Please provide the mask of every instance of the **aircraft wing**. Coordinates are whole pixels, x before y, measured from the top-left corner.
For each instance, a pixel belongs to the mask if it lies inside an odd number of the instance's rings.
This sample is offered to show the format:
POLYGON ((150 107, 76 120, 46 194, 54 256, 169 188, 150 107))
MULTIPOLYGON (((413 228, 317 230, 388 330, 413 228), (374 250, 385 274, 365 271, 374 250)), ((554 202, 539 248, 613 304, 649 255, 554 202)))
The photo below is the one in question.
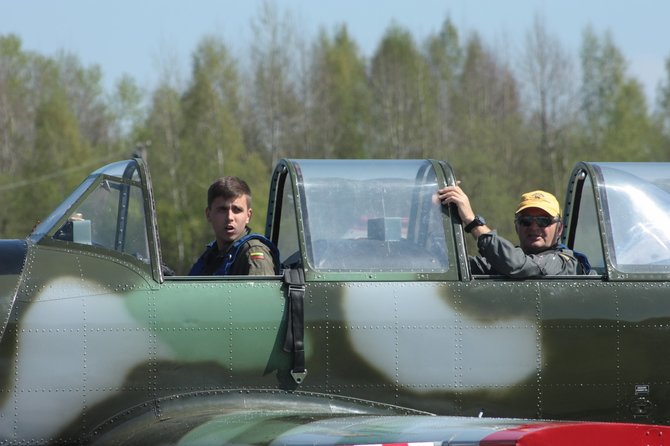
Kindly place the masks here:
POLYGON ((127 446, 153 444, 208 445, 350 445, 475 446, 552 445, 591 446, 596 444, 619 445, 659 445, 670 433, 670 427, 622 423, 550 421, 477 417, 434 416, 416 411, 364 401, 313 394, 247 390, 234 392, 199 392, 155 401, 153 405, 145 404, 124 412, 97 429, 91 444, 123 444, 127 446))

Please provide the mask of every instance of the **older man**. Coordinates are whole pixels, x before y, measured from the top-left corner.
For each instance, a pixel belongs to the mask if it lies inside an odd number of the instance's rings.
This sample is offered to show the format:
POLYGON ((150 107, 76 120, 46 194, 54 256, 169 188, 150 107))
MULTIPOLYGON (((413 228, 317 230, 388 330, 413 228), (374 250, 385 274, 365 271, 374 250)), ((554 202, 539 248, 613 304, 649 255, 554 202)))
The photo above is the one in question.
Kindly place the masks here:
POLYGON ((443 204, 447 205, 452 203, 456 205, 465 231, 472 234, 477 241, 479 256, 470 258, 471 272, 475 274, 505 275, 514 278, 528 278, 549 275, 571 275, 588 273, 587 266, 580 263, 572 251, 558 243, 563 230, 560 207, 554 195, 541 190, 534 191, 523 194, 515 213, 515 227, 519 240, 519 247, 497 235, 486 223, 482 217, 475 215, 468 197, 458 185, 443 188, 438 191, 438 197, 443 204))

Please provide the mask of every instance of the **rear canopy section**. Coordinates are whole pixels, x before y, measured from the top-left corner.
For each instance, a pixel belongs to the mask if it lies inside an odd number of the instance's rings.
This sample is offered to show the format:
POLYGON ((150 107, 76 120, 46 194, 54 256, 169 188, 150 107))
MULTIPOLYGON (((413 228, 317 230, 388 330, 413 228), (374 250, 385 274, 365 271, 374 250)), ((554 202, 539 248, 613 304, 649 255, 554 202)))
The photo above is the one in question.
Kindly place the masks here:
POLYGON ((614 281, 638 280, 667 280, 670 269, 670 163, 583 163, 575 165, 567 191, 566 217, 568 221, 566 234, 567 245, 586 254, 596 271, 614 281))

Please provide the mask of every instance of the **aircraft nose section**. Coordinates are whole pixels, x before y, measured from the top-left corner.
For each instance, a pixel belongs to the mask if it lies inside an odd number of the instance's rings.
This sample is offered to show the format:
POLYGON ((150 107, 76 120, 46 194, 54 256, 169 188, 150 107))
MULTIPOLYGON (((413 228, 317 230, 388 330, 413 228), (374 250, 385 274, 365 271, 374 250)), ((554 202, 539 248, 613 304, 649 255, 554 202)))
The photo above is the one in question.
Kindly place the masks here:
POLYGON ((16 294, 21 272, 24 266, 27 253, 27 242, 23 240, 0 240, 0 316, 0 339, 4 333, 9 313, 16 294))

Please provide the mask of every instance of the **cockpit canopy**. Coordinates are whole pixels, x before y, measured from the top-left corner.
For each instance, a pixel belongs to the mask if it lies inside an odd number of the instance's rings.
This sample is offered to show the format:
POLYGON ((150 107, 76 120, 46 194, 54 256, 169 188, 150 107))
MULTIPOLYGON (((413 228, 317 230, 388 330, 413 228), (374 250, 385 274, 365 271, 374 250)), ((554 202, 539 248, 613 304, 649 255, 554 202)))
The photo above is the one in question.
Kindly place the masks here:
POLYGON ((415 272, 438 273, 448 271, 449 265, 445 235, 445 215, 436 197, 438 186, 436 171, 431 161, 423 160, 294 160, 285 162, 291 164, 296 178, 297 196, 301 197, 300 211, 308 265, 314 270, 334 272, 415 272))
MULTIPOLYGON (((465 240, 457 222, 437 199, 436 190, 445 184, 453 184, 453 173, 446 163, 429 160, 280 160, 272 179, 266 234, 278 245, 283 265, 300 262, 314 280, 457 280, 466 268, 465 240)), ((670 269, 670 163, 578 163, 572 174, 567 196, 565 241, 570 247, 587 255, 595 270, 613 280, 665 280, 670 269)), ((135 264, 158 280, 163 280, 155 212, 148 169, 140 158, 111 164, 95 171, 53 212, 28 237, 33 243, 48 244, 68 243, 70 247, 98 252, 105 251, 135 264)))
POLYGON ((603 268, 607 262, 615 273, 667 274, 670 270, 670 163, 581 163, 575 170, 575 176, 586 185, 579 201, 578 221, 575 232, 574 247, 588 254, 594 266, 603 268), (603 252, 609 258, 609 262, 604 261, 603 252))
MULTIPOLYGON (((145 165, 139 158, 110 164, 91 173, 66 200, 35 228, 29 238, 34 242, 45 241, 49 243, 61 241, 98 249, 104 248, 127 256, 131 259, 147 266, 151 264, 153 240, 156 234, 148 211, 152 203, 148 196, 150 189, 147 185, 145 165)), ((159 262, 155 256, 153 264, 159 262)))

